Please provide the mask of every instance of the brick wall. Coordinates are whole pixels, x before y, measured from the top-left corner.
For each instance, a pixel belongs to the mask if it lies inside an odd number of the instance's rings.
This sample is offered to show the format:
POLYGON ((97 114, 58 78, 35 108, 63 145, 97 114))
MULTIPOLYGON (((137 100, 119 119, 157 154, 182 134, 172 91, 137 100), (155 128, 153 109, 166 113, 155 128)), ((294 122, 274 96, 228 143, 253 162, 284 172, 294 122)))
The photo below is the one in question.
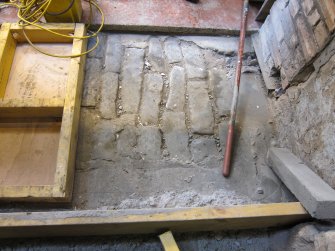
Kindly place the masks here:
POLYGON ((314 71, 312 64, 316 57, 325 47, 332 38, 335 28, 335 4, 334 0, 277 0, 272 7, 269 15, 258 33, 254 35, 253 40, 256 52, 267 88, 271 90, 282 87, 287 89, 288 85, 306 80, 310 73, 314 71))
POLYGON ((335 123, 335 33, 335 0, 277 0, 271 9, 270 13, 258 34, 252 35, 255 49, 267 88, 271 90, 282 87, 286 92, 276 92, 276 96, 269 99, 271 109, 273 113, 275 131, 278 147, 287 147, 324 180, 335 189, 335 123))

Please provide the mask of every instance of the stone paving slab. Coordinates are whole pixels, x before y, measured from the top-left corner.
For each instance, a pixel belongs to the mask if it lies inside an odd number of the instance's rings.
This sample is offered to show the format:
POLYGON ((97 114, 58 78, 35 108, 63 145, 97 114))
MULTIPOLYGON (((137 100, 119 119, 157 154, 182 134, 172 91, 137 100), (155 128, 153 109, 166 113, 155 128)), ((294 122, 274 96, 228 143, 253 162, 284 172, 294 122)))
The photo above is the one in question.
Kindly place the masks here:
POLYGON ((134 114, 138 112, 141 96, 141 89, 143 76, 144 64, 144 55, 145 51, 143 49, 133 48, 127 48, 125 51, 125 55, 124 62, 121 73, 121 86, 120 84, 121 89, 122 103, 123 105, 121 110, 126 113, 130 113, 134 114))
POLYGON ((169 92, 169 96, 166 104, 166 108, 169 110, 179 112, 185 111, 184 110, 185 103, 186 79, 184 67, 174 66, 171 71, 170 73, 169 80, 170 87, 169 92))
POLYGON ((202 134, 214 134, 214 118, 211 104, 210 102, 207 83, 204 81, 191 81, 188 83, 189 101, 189 109, 191 125, 191 129, 193 133, 202 134))
POLYGON ((163 80, 161 75, 157 73, 149 73, 151 74, 146 74, 144 78, 142 98, 142 103, 140 112, 139 117, 140 115, 141 123, 145 125, 151 124, 149 125, 157 125, 158 123, 159 110, 159 106, 161 99, 161 94, 163 86, 163 80))

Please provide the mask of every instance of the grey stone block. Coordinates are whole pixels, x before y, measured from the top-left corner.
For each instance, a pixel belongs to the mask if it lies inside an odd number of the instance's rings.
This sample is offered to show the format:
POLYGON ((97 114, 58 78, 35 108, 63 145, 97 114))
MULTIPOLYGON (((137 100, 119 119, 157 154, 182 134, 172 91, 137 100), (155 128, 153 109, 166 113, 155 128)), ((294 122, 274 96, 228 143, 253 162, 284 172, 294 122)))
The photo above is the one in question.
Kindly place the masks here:
POLYGON ((290 1, 288 6, 292 17, 294 18, 299 12, 301 8, 299 1, 300 2, 299 0, 292 0, 290 1))
POLYGON ((159 39, 155 37, 152 37, 149 42, 149 46, 148 59, 151 64, 153 67, 153 69, 159 72, 164 72, 165 70, 165 64, 163 50, 161 43, 159 39))
POLYGON ((165 112, 162 119, 162 130, 164 134, 166 146, 170 154, 170 157, 179 159, 180 160, 190 160, 190 152, 188 146, 188 134, 185 122, 185 114, 182 112, 165 112))
POLYGON ((137 113, 141 95, 141 88, 143 75, 144 61, 144 50, 135 48, 127 48, 125 51, 125 58, 123 66, 121 73, 121 85, 122 89, 121 92, 123 108, 126 113, 137 113))
POLYGON ((288 7, 287 6, 284 10, 283 8, 282 14, 280 17, 282 25, 285 29, 284 39, 285 39, 287 43, 289 43, 290 48, 295 48, 296 44, 292 44, 288 42, 292 41, 292 36, 294 36, 293 42, 297 41, 296 28, 292 18, 288 7))
MULTIPOLYGON (((272 90, 274 90, 276 87, 276 82, 278 81, 276 78, 272 77, 270 73, 271 69, 270 68, 266 62, 266 58, 264 58, 264 51, 263 47, 264 45, 261 41, 261 36, 262 32, 260 32, 258 33, 253 35, 252 38, 255 49, 259 64, 265 84, 267 89, 272 90)), ((269 51, 269 58, 271 58, 270 53, 269 51)))
POLYGON ((105 63, 105 69, 103 69, 107 72, 112 71, 110 72, 120 73, 121 66, 124 53, 124 47, 121 43, 119 35, 114 35, 114 34, 108 36, 106 44, 105 63))
MULTIPOLYGON (((204 49, 208 49, 216 51, 220 53, 224 53, 230 55, 237 52, 238 50, 239 37, 237 36, 191 36, 187 35, 189 36, 179 36, 179 38, 183 41, 187 41, 195 43, 199 47, 204 49)), ((244 54, 245 53, 253 53, 254 51, 251 41, 250 37, 248 35, 245 40, 244 54)))
POLYGON ((169 38, 165 41, 164 46, 165 53, 168 63, 172 64, 173 63, 181 62, 182 60, 182 55, 178 39, 174 38, 169 38))
POLYGON ((166 108, 169 110, 178 112, 182 112, 184 110, 185 100, 185 92, 186 86, 185 88, 186 82, 185 72, 184 68, 178 66, 174 66, 170 73, 169 79, 170 85, 170 87, 168 99, 166 104, 166 108))
POLYGON ((213 85, 213 91, 215 99, 215 104, 218 111, 219 116, 228 116, 230 112, 232 96, 233 96, 233 88, 232 81, 228 80, 225 70, 217 69, 213 68, 215 69, 210 70, 209 73, 209 80, 212 87, 213 85))
POLYGON ((138 48, 143 49, 147 47, 148 45, 148 41, 150 37, 150 35, 134 34, 122 34, 121 37, 121 42, 125 47, 132 48, 138 48))
POLYGON ((136 158, 137 154, 136 152, 136 148, 135 148, 137 144, 138 132, 137 128, 132 126, 125 126, 122 131, 118 134, 116 135, 117 145, 117 151, 120 156, 125 157, 136 158))
MULTIPOLYGON (((106 48, 106 34, 101 32, 101 33, 98 34, 99 42, 99 43, 96 49, 90 52, 87 56, 89 58, 98 58, 100 59, 104 57, 106 48)), ((96 43, 97 42, 96 37, 91 37, 93 38, 88 39, 88 43, 87 48, 92 48, 96 43)))
POLYGON ((272 7, 271 10, 270 14, 271 22, 273 28, 276 32, 275 31, 275 36, 279 44, 284 40, 285 32, 284 28, 282 25, 281 20, 282 12, 280 8, 280 1, 276 1, 272 7))
POLYGON ((150 73, 145 75, 144 80, 143 86, 142 103, 140 111, 140 114, 141 122, 146 125, 149 124, 154 124, 154 125, 158 124, 159 109, 159 105, 161 98, 161 94, 163 86, 163 80, 161 75, 157 73, 150 73))
POLYGON ((268 161, 271 167, 276 173, 312 216, 318 219, 335 219, 335 191, 299 159, 287 149, 283 148, 273 148, 268 151, 268 161))
POLYGON ((84 85, 83 95, 82 102, 82 106, 92 107, 96 106, 98 93, 101 83, 101 73, 102 71, 101 60, 97 58, 88 58, 86 62, 86 67, 84 85))
POLYGON ((193 44, 182 43, 182 47, 181 45, 183 55, 184 57, 186 70, 187 72, 187 76, 189 79, 198 78, 205 78, 207 77, 207 73, 206 66, 203 55, 201 51, 197 45, 193 44))
POLYGON ((335 53, 335 39, 332 39, 330 43, 325 48, 321 53, 316 59, 313 64, 315 71, 317 71, 324 65, 328 62, 335 53))
POLYGON ((317 9, 316 9, 308 16, 307 17, 308 21, 310 25, 314 27, 314 26, 318 25, 317 24, 321 19, 321 17, 317 9))
POLYGON ((102 78, 101 95, 100 93, 101 98, 99 106, 99 110, 102 118, 109 119, 115 118, 116 116, 116 104, 118 85, 118 74, 111 72, 106 72, 102 74, 102 78))
POLYGON ((202 134, 214 134, 214 116, 210 102, 208 94, 208 89, 206 81, 190 81, 188 86, 189 98, 189 109, 191 125, 191 129, 193 133, 202 134))
POLYGON ((157 127, 153 127, 147 126, 149 127, 141 127, 139 131, 140 133, 138 140, 137 150, 142 156, 142 158, 150 160, 158 160, 160 159, 161 151, 161 134, 158 128, 157 127))
POLYGON ((323 48, 329 38, 330 37, 325 24, 323 21, 320 21, 316 26, 314 29, 314 34, 318 45, 320 49, 323 48))
POLYGON ((316 54, 318 50, 318 49, 312 28, 308 23, 307 19, 303 16, 302 15, 298 15, 296 21, 298 37, 302 46, 303 51, 304 55, 307 60, 308 61, 312 59, 316 54))
POLYGON ((312 11, 314 7, 314 1, 312 0, 303 0, 305 1, 301 1, 302 7, 303 10, 306 16, 307 16, 308 14, 309 16, 312 11))

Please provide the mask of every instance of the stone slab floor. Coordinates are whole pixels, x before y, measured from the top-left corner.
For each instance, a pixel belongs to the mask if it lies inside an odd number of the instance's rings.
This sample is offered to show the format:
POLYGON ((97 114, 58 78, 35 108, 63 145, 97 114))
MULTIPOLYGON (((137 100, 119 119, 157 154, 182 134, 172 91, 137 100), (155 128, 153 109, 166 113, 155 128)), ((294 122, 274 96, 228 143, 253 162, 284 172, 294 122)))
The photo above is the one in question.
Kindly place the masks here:
POLYGON ((221 168, 231 101, 238 37, 172 36, 101 33, 101 47, 87 58, 86 73, 83 94, 76 167, 73 207, 77 209, 112 209, 166 207, 183 207, 242 204, 264 202, 278 202, 293 199, 265 163, 266 151, 272 137, 272 122, 257 62, 249 37, 246 46, 239 107, 238 129, 232 174, 229 179, 224 179, 221 174, 221 168))

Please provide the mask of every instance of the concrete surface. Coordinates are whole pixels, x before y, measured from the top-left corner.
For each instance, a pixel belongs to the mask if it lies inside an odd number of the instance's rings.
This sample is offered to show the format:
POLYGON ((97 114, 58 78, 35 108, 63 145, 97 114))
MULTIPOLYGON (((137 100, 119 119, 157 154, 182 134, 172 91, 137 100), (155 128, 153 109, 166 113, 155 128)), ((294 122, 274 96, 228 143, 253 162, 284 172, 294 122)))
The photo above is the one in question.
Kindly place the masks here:
MULTIPOLYGON (((97 1, 105 13, 106 18, 104 30, 134 31, 137 32, 141 31, 152 32, 158 31, 163 32, 203 33, 208 34, 218 33, 223 34, 239 34, 242 3, 242 0, 202 0, 197 5, 184 0, 140 0, 136 1, 130 0, 100 0, 97 1)), ((0 9, 0 23, 7 22, 17 22, 17 17, 16 10, 13 8, 0 9)), ((259 7, 252 6, 250 10, 248 25, 248 30, 253 31, 257 30, 259 26, 255 19, 259 7)), ((83 21, 88 23, 89 12, 89 8, 86 1, 82 1, 84 12, 83 21)), ((97 12, 94 10, 93 24, 99 24, 101 19, 97 12)))
POLYGON ((268 160, 269 164, 276 173, 290 190, 302 204, 309 213, 314 217, 318 219, 335 219, 335 190, 333 189, 308 167, 298 158, 287 149, 283 148, 275 148, 273 147, 269 149, 268 156, 268 160))

